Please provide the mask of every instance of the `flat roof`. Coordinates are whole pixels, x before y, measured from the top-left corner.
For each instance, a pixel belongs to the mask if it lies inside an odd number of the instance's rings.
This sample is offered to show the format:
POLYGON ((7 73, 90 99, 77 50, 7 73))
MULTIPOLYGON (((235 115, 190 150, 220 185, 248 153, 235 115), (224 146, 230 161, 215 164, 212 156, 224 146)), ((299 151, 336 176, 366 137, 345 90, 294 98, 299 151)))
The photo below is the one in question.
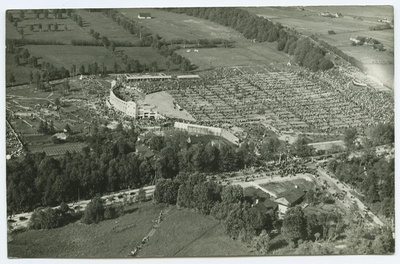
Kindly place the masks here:
POLYGON ((178 75, 177 78, 179 79, 183 79, 196 78, 200 78, 200 76, 198 75, 178 75))
POLYGON ((132 80, 149 79, 169 79, 172 77, 169 75, 129 75, 127 74, 125 75, 127 80, 132 80))

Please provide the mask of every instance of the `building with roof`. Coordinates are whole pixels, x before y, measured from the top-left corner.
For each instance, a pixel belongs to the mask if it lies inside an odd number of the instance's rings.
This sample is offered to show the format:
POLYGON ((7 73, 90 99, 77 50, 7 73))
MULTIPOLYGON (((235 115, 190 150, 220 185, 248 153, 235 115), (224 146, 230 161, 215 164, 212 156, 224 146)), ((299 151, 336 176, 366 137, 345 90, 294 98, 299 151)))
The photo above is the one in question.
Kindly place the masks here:
POLYGON ((173 79, 171 75, 166 75, 162 73, 158 73, 160 74, 152 75, 148 74, 140 75, 129 74, 125 74, 125 80, 128 84, 130 82, 147 81, 161 81, 173 79))
POLYGON ((136 146, 136 152, 137 154, 142 156, 146 158, 150 158, 154 156, 155 155, 153 151, 149 148, 143 145, 138 145, 140 146, 136 146))
POLYGON ((304 197, 305 193, 304 191, 298 188, 294 188, 294 189, 289 190, 282 193, 278 194, 276 199, 275 200, 275 201, 278 205, 279 214, 284 215, 288 209, 289 208, 294 206, 302 202, 304 197))
POLYGON ((138 16, 139 19, 152 19, 151 13, 139 13, 138 16))
POLYGON ((251 206, 260 212, 264 214, 268 214, 273 215, 277 212, 278 208, 278 203, 269 199, 263 200, 265 201, 260 201, 257 199, 255 203, 251 206))

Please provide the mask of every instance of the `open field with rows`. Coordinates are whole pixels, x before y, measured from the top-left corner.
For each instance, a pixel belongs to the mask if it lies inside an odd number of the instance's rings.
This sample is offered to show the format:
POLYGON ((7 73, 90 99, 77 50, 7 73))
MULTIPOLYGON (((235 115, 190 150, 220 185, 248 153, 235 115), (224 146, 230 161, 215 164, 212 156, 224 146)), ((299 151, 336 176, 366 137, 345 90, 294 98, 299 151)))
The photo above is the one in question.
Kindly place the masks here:
POLYGON ((389 118, 392 114, 391 109, 393 102, 389 94, 349 85, 352 79, 338 72, 331 76, 327 75, 323 77, 326 81, 310 76, 305 77, 291 68, 281 72, 275 70, 271 67, 261 65, 252 67, 233 67, 211 72, 205 77, 206 82, 188 86, 171 87, 168 91, 175 99, 178 104, 189 112, 196 120, 209 121, 216 121, 234 123, 247 122, 251 120, 263 120, 279 131, 295 130, 305 132, 331 132, 354 126, 362 126, 366 124, 379 122, 384 118, 389 118), (381 109, 381 103, 389 100, 390 104, 381 109), (360 102, 368 98, 367 102, 360 102))
POLYGON ((393 88, 394 70, 393 71, 394 58, 393 54, 394 48, 394 33, 392 29, 377 31, 370 30, 370 27, 384 24, 377 20, 387 18, 390 22, 393 17, 393 8, 389 6, 352 7, 323 6, 319 7, 305 7, 304 12, 294 7, 288 7, 278 8, 274 7, 244 8, 253 13, 270 19, 274 22, 278 22, 285 26, 292 28, 303 34, 310 35, 315 34, 320 39, 340 49, 349 55, 361 61, 366 67, 366 71, 377 78, 385 85, 393 88), (358 36, 370 37, 380 41, 386 49, 386 51, 379 51, 373 50, 371 46, 351 46, 349 38, 358 36), (325 12, 327 11, 333 14, 338 12, 343 14, 343 17, 336 18, 324 17, 318 15, 319 12, 325 12), (328 35, 328 30, 333 30, 337 33, 333 35, 328 35))
MULTIPOLYGON (((24 34, 24 38, 28 39, 37 40, 41 40, 56 41, 65 44, 70 44, 72 39, 87 40, 92 40, 92 37, 87 33, 85 29, 78 26, 76 22, 69 18, 64 13, 62 19, 58 18, 54 18, 50 13, 49 18, 45 19, 43 13, 38 20, 31 11, 27 11, 23 20, 19 22, 17 27, 19 31, 23 27, 24 34), (54 31, 54 24, 58 23, 58 29, 54 31), (31 25, 33 26, 33 31, 29 30, 31 25), (40 23, 42 25, 42 29, 38 28, 40 23), (48 27, 50 25, 51 29, 50 31, 48 27)), ((18 38, 13 34, 8 34, 13 30, 7 31, 7 38, 18 38)), ((19 12, 11 11, 15 17, 19 17, 19 12)))
POLYGON ((44 145, 40 146, 30 147, 30 151, 33 153, 41 152, 45 152, 47 157, 48 156, 54 156, 63 155, 67 152, 73 153, 74 152, 80 153, 85 145, 86 144, 80 143, 64 143, 66 144, 50 145, 44 145))
POLYGON ((147 28, 152 32, 159 35, 167 40, 178 39, 196 40, 201 39, 215 39, 219 38, 226 39, 237 42, 238 41, 246 41, 244 37, 234 30, 214 23, 209 21, 183 14, 172 13, 170 12, 158 9, 119 9, 119 11, 127 17, 137 22, 147 28), (151 13, 152 19, 148 19, 142 20, 138 19, 138 13, 151 13))

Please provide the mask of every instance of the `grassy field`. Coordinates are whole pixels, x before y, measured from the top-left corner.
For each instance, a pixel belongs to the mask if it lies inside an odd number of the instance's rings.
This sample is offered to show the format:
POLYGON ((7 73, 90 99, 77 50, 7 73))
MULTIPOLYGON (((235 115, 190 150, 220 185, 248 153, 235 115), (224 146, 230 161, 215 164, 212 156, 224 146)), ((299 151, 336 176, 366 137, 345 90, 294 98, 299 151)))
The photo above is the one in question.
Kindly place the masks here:
POLYGON ((123 61, 117 58, 108 50, 103 47, 79 46, 70 46, 48 45, 27 45, 26 47, 30 52, 30 53, 39 58, 39 64, 43 60, 52 64, 57 67, 63 66, 67 69, 70 69, 72 65, 76 65, 78 69, 80 65, 84 65, 87 70, 87 64, 97 62, 100 66, 102 62, 106 65, 107 69, 112 69, 115 62, 122 66, 123 66, 123 61))
POLYGON ((293 28, 299 32, 307 35, 316 34, 318 38, 342 50, 347 54, 354 57, 362 62, 366 67, 366 71, 377 78, 387 86, 393 87, 394 71, 394 58, 393 54, 394 46, 394 33, 393 29, 378 31, 372 31, 368 28, 383 24, 377 20, 387 18, 390 20, 393 18, 393 8, 390 6, 367 6, 363 7, 357 6, 320 6, 318 7, 305 7, 305 11, 301 11, 293 7, 270 7, 244 8, 253 13, 270 19, 274 22, 278 22, 287 27, 293 28), (349 38, 358 36, 371 37, 379 41, 384 44, 386 51, 381 52, 373 50, 370 46, 351 46, 349 38), (342 13, 344 17, 338 18, 332 18, 319 16, 318 13, 327 11, 333 14, 337 12, 342 13), (328 30, 333 30, 337 33, 334 35, 328 35, 328 30), (354 17, 360 17, 361 19, 354 19, 354 17))
POLYGON ((273 182, 259 185, 263 188, 273 193, 278 194, 295 188, 295 186, 298 186, 298 188, 303 189, 310 189, 314 188, 316 184, 314 180, 306 181, 308 180, 302 179, 296 179, 292 180, 275 182, 273 182))
MULTIPOLYGON (((153 225, 152 220, 156 220, 164 205, 153 205, 149 203, 136 205, 140 208, 133 208, 131 212, 117 219, 111 220, 88 226, 77 222, 58 229, 48 230, 29 231, 11 235, 11 240, 8 244, 8 257, 49 258, 117 258, 126 257, 135 246, 139 245, 143 237, 147 235, 153 225)), ((164 220, 153 235, 139 253, 138 257, 183 256, 225 256, 244 255, 248 254, 248 248, 243 244, 232 240, 223 233, 223 229, 220 223, 213 219, 185 209, 179 210, 171 206, 169 212, 164 216, 164 220)))
POLYGON ((110 40, 119 41, 123 41, 123 42, 127 41, 133 43, 139 40, 139 39, 128 32, 121 27, 115 22, 107 17, 101 12, 89 12, 85 10, 76 10, 76 13, 81 16, 86 26, 84 29, 88 32, 92 29, 97 32, 99 32, 101 36, 105 36, 110 40))
POLYGON ((244 39, 237 31, 214 23, 209 21, 194 17, 188 16, 184 14, 177 14, 162 10, 150 9, 119 9, 120 12, 131 19, 139 23, 154 33, 168 40, 173 39, 179 39, 179 38, 191 40, 203 39, 205 38, 210 39, 221 38, 236 41, 242 40, 244 39), (138 19, 138 13, 151 13, 152 19, 142 20, 138 19))
POLYGON ((48 230, 29 231, 13 235, 12 241, 8 243, 8 257, 51 258, 117 258, 126 257, 133 248, 138 245, 154 224, 150 221, 156 220, 163 206, 152 206, 149 202, 145 206, 133 212, 116 219, 105 221, 92 225, 85 225, 77 222, 58 229, 48 230))
POLYGON ((228 236, 223 233, 223 228, 219 222, 213 219, 185 209, 179 210, 171 210, 144 248, 139 253, 138 257, 151 257, 196 256, 225 256, 244 255, 248 254, 248 249, 242 244, 236 241, 231 240, 228 236))
MULTIPOLYGON (((115 50, 122 55, 126 54, 127 55, 129 59, 134 59, 139 61, 148 65, 155 61, 156 61, 159 68, 163 70, 167 70, 167 68, 166 64, 167 58, 159 54, 153 49, 150 47, 119 47, 115 50)), ((170 70, 177 69, 178 67, 171 63, 170 68, 170 70)))
POLYGON ((245 45, 237 45, 233 48, 209 48, 201 49, 197 52, 191 52, 189 53, 185 50, 179 50, 177 53, 190 59, 194 64, 198 66, 197 70, 201 70, 224 67, 239 66, 249 66, 274 64, 285 65, 289 59, 287 57, 285 53, 277 51, 275 47, 276 43, 248 43, 245 45))

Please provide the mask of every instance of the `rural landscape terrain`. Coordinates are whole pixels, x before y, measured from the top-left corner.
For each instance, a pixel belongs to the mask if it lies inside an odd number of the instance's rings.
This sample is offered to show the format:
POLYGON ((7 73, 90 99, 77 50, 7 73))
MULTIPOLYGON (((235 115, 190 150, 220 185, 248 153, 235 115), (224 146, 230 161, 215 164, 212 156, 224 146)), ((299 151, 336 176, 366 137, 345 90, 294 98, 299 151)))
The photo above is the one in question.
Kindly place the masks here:
POLYGON ((6 11, 6 114, 7 250, 9 258, 134 258, 309 255, 394 255, 395 241, 394 100, 394 15, 392 6, 296 6, 292 7, 247 7, 98 9, 54 9, 10 10, 6 11))

